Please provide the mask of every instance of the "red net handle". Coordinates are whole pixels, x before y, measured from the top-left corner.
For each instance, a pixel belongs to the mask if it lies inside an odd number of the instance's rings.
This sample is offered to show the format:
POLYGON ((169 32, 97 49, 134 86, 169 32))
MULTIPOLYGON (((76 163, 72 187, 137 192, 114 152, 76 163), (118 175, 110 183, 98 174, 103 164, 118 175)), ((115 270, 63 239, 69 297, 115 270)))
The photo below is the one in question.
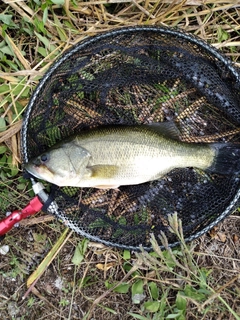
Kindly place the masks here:
POLYGON ((14 225, 23 219, 40 211, 43 206, 43 205, 38 196, 35 196, 25 208, 21 210, 16 210, 12 212, 9 216, 0 221, 0 241, 6 233, 10 230, 11 230, 14 225))

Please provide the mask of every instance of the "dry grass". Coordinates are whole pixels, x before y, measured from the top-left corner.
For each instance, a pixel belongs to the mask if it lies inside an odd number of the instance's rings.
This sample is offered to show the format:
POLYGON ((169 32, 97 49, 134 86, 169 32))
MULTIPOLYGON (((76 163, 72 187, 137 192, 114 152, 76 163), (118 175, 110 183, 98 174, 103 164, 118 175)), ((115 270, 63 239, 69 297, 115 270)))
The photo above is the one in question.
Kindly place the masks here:
MULTIPOLYGON (((0 14, 12 16, 11 23, 0 23, 0 52, 2 59, 0 65, 0 146, 8 146, 6 166, 20 164, 20 142, 19 131, 21 127, 22 114, 33 90, 44 73, 55 59, 67 48, 88 36, 92 36, 98 33, 125 26, 144 25, 162 25, 180 28, 197 35, 221 50, 240 67, 240 2, 231 0, 204 1, 200 0, 172 1, 105 0, 93 1, 73 1, 65 0, 63 6, 46 1, 21 1, 3 0, 0 4, 0 14)), ((0 257, 0 314, 2 319, 83 319, 91 307, 91 314, 85 319, 134 319, 128 312, 143 314, 140 306, 131 303, 131 293, 121 294, 106 290, 105 281, 133 281, 132 275, 127 273, 127 265, 132 266, 137 260, 134 254, 130 259, 124 259, 123 252, 96 244, 90 243, 82 263, 78 268, 71 263, 75 245, 80 239, 73 234, 36 284, 34 293, 29 293, 23 301, 22 296, 27 292, 26 279, 46 255, 52 244, 59 238, 63 231, 63 226, 47 221, 48 217, 41 215, 31 219, 29 225, 23 222, 21 227, 10 232, 4 243, 11 247, 10 254, 0 257), (57 288, 56 281, 59 278, 63 280, 62 289, 57 288), (106 267, 102 270, 98 268, 101 264, 106 267)), ((240 315, 240 281, 238 276, 240 271, 240 217, 237 213, 227 219, 216 229, 195 242, 194 256, 199 268, 211 269, 211 277, 207 280, 216 293, 198 305, 189 299, 185 319, 234 319, 233 315, 218 298, 224 299, 236 314, 240 315)), ((7 183, 4 179, 0 186, 1 207, 3 211, 24 206, 30 198, 29 188, 17 189, 22 182, 12 176, 12 169, 1 167, 1 171, 6 173, 13 184, 7 183), (7 196, 5 202, 6 193, 12 197, 10 204, 7 196)), ((171 274, 162 272, 162 278, 161 295, 169 289, 173 292, 165 299, 170 311, 176 288, 182 285, 181 280, 171 274)), ((139 266, 138 277, 142 277, 146 283, 152 278, 156 279, 156 270, 147 270, 144 264, 139 266)), ((154 314, 145 315, 146 319, 166 319, 154 318, 154 314)), ((6 213, 2 211, 1 218, 6 213)))

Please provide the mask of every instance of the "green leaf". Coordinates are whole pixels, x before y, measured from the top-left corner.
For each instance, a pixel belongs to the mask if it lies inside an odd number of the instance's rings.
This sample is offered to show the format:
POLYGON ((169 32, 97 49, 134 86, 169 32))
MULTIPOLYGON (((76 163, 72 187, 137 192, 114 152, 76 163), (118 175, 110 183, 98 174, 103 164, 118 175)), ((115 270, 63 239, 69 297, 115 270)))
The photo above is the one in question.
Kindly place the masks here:
POLYGON ((138 294, 142 294, 143 292, 143 280, 141 279, 137 279, 139 280, 136 280, 132 286, 132 295, 138 294))
POLYGON ((124 293, 127 293, 130 287, 130 284, 128 283, 123 283, 121 284, 114 289, 114 292, 126 294, 124 293))
POLYGON ((9 85, 3 84, 0 86, 0 93, 8 93, 10 90, 9 85))
POLYGON ((83 287, 87 286, 88 282, 90 281, 92 277, 90 276, 86 276, 86 278, 85 276, 83 280, 81 280, 81 288, 85 288, 83 287))
POLYGON ((4 166, 5 165, 7 161, 7 157, 5 153, 0 160, 0 166, 4 166))
POLYGON ((85 253, 87 249, 87 246, 89 241, 86 239, 85 239, 79 243, 78 244, 75 249, 75 250, 72 260, 71 260, 75 265, 79 265, 82 261, 84 258, 85 253))
MULTIPOLYGON (((130 287, 130 284, 126 283, 123 283, 119 285, 114 289, 115 292, 120 293, 127 293, 130 287)), ((112 288, 115 284, 113 283, 109 283, 108 279, 107 281, 106 279, 105 284, 106 288, 108 289, 112 288)))
POLYGON ((145 305, 144 306, 147 311, 152 312, 157 312, 159 308, 160 304, 158 301, 155 301, 149 300, 143 304, 145 305))
POLYGON ((186 311, 187 305, 187 301, 185 297, 183 296, 182 296, 181 292, 178 292, 177 294, 176 301, 176 305, 179 310, 186 311))
POLYGON ((131 290, 132 292, 132 301, 134 304, 138 304, 145 298, 145 294, 143 292, 143 281, 142 279, 138 279, 132 286, 131 290))
POLYGON ((8 155, 7 162, 8 166, 11 166, 12 164, 12 155, 10 155, 9 157, 8 155))
POLYGON ((150 291, 152 299, 157 300, 159 297, 159 291, 157 286, 155 282, 149 282, 148 284, 150 291))
POLYGON ((29 28, 31 27, 27 28, 22 28, 22 30, 30 36, 33 36, 33 31, 29 28))
POLYGON ((47 38, 36 32, 35 33, 36 35, 39 39, 45 46, 47 48, 51 47, 50 46, 50 42, 47 38))
POLYGON ((62 0, 51 0, 52 3, 58 5, 64 5, 64 2, 66 1, 62 0))
POLYGON ((129 250, 124 250, 123 257, 124 260, 129 260, 131 258, 131 254, 129 250))
POLYGON ((44 232, 43 234, 34 232, 32 234, 34 241, 42 243, 40 242, 43 242, 44 243, 47 237, 47 236, 44 232))
POLYGON ((9 25, 11 24, 12 19, 12 15, 2 14, 0 14, 0 21, 1 21, 6 24, 9 25))
POLYGON ((100 306, 103 308, 107 311, 115 315, 119 314, 118 313, 118 312, 113 309, 110 308, 105 306, 100 306))
POLYGON ((68 39, 68 35, 66 34, 60 21, 57 16, 58 15, 53 14, 54 20, 55 25, 56 23, 56 28, 58 32, 59 36, 62 41, 66 41, 68 39))
POLYGON ((166 260, 165 262, 170 269, 174 268, 176 265, 176 264, 171 255, 169 251, 165 250, 164 252, 163 250, 163 254, 166 260))
POLYGON ((166 319, 174 319, 178 318, 181 314, 182 313, 174 313, 176 314, 171 314, 167 315, 166 319))
POLYGON ((1 52, 7 55, 14 56, 14 54, 12 50, 10 50, 12 49, 7 46, 3 46, 5 47, 1 47, 0 50, 1 52))
POLYGON ((198 301, 204 301, 206 298, 206 293, 207 292, 203 293, 201 291, 194 288, 189 285, 186 285, 185 290, 184 288, 184 293, 183 293, 186 297, 190 297, 190 298, 195 300, 198 301))
POLYGON ((106 280, 105 283, 106 288, 109 289, 115 285, 108 282, 110 281, 106 280))
POLYGON ((14 166, 11 166, 11 177, 12 177, 17 175, 19 171, 18 167, 14 166))
POLYGON ((6 152, 7 151, 7 147, 5 146, 0 146, 0 154, 2 154, 6 152))
POLYGON ((52 44, 51 44, 49 39, 47 37, 43 36, 39 33, 35 32, 36 35, 43 44, 45 45, 46 49, 51 50, 49 51, 53 51, 56 47, 52 44))
POLYGON ((212 269, 201 268, 200 271, 200 279, 201 281, 200 286, 205 289, 208 276, 212 273, 212 269))
MULTIPOLYGON (((131 271, 132 265, 128 262, 124 262, 123 267, 123 268, 127 273, 130 269, 131 271)), ((240 209, 239 210, 240 212, 240 209)))
POLYGON ((138 314, 133 313, 129 312, 128 311, 128 315, 129 315, 135 318, 135 319, 142 320, 149 320, 149 318, 147 318, 138 314))
POLYGON ((12 93, 15 95, 17 95, 21 93, 21 97, 28 97, 30 88, 21 83, 20 83, 16 85, 12 85, 12 93))
POLYGON ((4 14, 0 14, 0 21, 1 21, 5 24, 11 27, 13 27, 17 28, 17 26, 12 20, 13 15, 4 14))
POLYGON ((223 29, 221 28, 223 27, 218 27, 217 29, 218 41, 220 42, 225 41, 229 39, 229 35, 228 32, 227 32, 223 29))
POLYGON ((2 132, 6 130, 6 122, 4 118, 0 117, 0 132, 2 132))
POLYGON ((48 8, 46 7, 43 11, 43 16, 42 20, 43 18, 43 23, 45 24, 47 20, 48 16, 48 8))
POLYGON ((46 49, 42 47, 38 47, 37 52, 38 50, 38 53, 42 55, 44 57, 48 56, 47 55, 47 50, 46 49))
POLYGON ((22 183, 21 183, 17 185, 17 189, 20 190, 24 190, 26 186, 26 184, 22 183))
POLYGON ((16 71, 18 71, 18 66, 11 61, 7 59, 5 61, 7 65, 11 68, 16 71))
POLYGON ((42 20, 38 20, 36 17, 33 21, 34 21, 34 25, 36 28, 38 32, 42 32, 43 34, 47 34, 47 30, 45 29, 44 22, 42 20))

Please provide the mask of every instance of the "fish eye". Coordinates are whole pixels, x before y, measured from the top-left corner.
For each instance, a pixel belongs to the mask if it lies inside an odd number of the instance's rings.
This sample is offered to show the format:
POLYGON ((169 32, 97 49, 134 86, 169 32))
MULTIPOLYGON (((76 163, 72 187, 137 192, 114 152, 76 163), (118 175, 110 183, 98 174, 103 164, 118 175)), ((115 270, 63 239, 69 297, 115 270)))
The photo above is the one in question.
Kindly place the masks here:
POLYGON ((49 155, 45 153, 46 154, 42 154, 40 157, 40 161, 43 163, 46 163, 49 159, 49 155))

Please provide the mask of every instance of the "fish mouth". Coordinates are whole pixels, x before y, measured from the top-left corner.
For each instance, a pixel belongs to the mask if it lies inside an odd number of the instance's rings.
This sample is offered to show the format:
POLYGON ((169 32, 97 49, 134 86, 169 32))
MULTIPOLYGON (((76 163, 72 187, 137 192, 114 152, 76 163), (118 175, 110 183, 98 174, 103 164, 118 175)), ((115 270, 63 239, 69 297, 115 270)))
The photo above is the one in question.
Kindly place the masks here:
POLYGON ((34 164, 33 164, 28 163, 24 165, 24 169, 29 173, 35 177, 41 179, 40 175, 39 174, 39 166, 38 166, 34 164))
POLYGON ((42 179, 45 180, 45 179, 53 176, 53 172, 50 171, 48 167, 42 164, 39 165, 39 161, 36 160, 38 159, 36 159, 31 162, 24 165, 24 169, 29 173, 35 177, 42 180, 42 179))

